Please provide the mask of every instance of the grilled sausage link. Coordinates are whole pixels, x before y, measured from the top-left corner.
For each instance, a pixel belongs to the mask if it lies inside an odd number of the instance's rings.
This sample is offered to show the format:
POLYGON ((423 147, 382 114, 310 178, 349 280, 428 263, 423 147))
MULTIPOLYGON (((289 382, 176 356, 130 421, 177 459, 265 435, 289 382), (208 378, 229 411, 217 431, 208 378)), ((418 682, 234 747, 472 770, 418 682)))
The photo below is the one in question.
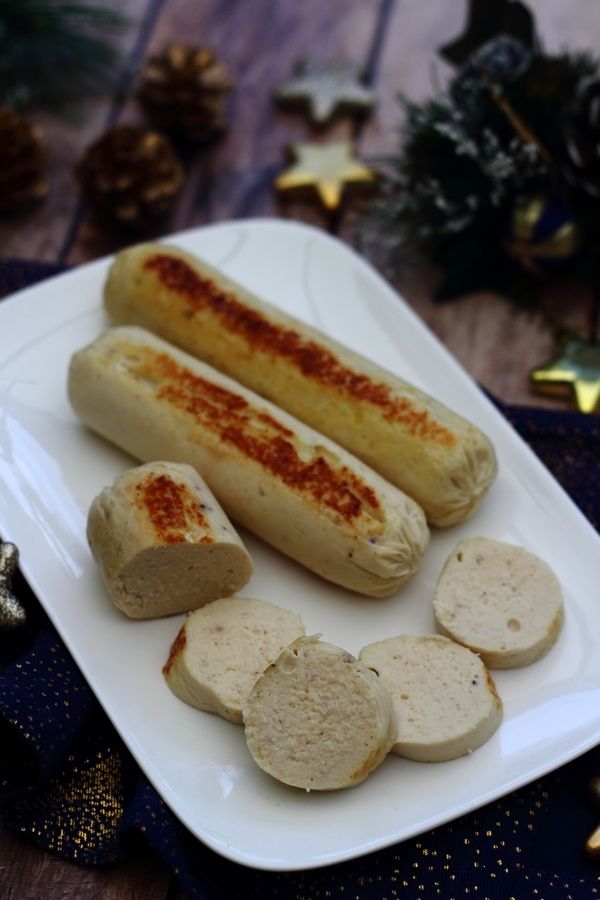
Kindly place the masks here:
POLYGON ((69 369, 68 390, 72 407, 85 424, 141 461, 168 460, 192 465, 202 475, 228 515, 273 546, 326 579, 367 596, 386 597, 417 570, 429 536, 423 511, 416 503, 342 448, 229 378, 140 327, 115 327, 73 356, 69 369))
POLYGON ((143 244, 121 251, 111 268, 104 291, 105 307, 114 324, 139 324, 219 369, 329 437, 369 465, 420 504, 432 524, 443 526, 459 522, 474 510, 496 476, 496 462, 493 447, 480 430, 425 393, 263 301, 210 266, 178 250, 157 244, 143 244))

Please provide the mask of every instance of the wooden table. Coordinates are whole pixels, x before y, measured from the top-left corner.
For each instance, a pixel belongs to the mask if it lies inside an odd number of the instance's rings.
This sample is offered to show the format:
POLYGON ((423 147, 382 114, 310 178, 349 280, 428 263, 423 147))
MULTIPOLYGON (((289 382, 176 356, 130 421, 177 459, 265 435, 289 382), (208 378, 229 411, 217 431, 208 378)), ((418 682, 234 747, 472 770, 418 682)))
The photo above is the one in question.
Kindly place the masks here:
MULTIPOLYGON (((331 230, 331 222, 313 203, 282 203, 273 190, 273 180, 286 164, 286 149, 291 142, 314 138, 306 117, 281 111, 273 102, 273 90, 290 76, 293 66, 302 57, 350 60, 365 66, 377 95, 376 111, 357 129, 340 120, 319 136, 323 139, 343 136, 355 138, 358 157, 366 161, 395 150, 400 116, 396 100, 399 90, 415 100, 424 99, 451 72, 435 50, 463 30, 467 1, 416 0, 298 0, 294 3, 283 0, 123 0, 119 5, 134 23, 121 39, 124 69, 115 93, 85 106, 75 123, 44 113, 36 116, 52 149, 50 194, 38 208, 0 224, 0 245, 3 256, 76 265, 114 251, 134 239, 98 228, 77 198, 72 165, 88 144, 117 122, 145 122, 132 90, 142 61, 173 39, 213 47, 232 71, 237 82, 230 109, 230 125, 223 140, 190 156, 186 163, 186 182, 171 217, 161 228, 162 234, 201 224, 239 218, 272 216, 305 221, 331 230)), ((563 402, 532 396, 527 382, 528 371, 551 355, 553 338, 547 317, 582 330, 590 311, 590 294, 583 288, 561 296, 548 293, 542 308, 530 313, 519 310, 505 298, 487 293, 472 294, 444 306, 431 302, 433 275, 422 272, 395 285, 474 378, 505 402, 565 407, 563 402)), ((104 871, 79 868, 36 849, 0 828, 0 891, 3 898, 52 900, 60 897, 176 900, 183 897, 157 860, 142 848, 125 863, 104 871)), ((563 47, 594 48, 600 35, 600 11, 596 0, 529 0, 544 47, 551 52, 563 47)), ((346 205, 335 227, 341 238, 352 241, 352 204, 346 205)))

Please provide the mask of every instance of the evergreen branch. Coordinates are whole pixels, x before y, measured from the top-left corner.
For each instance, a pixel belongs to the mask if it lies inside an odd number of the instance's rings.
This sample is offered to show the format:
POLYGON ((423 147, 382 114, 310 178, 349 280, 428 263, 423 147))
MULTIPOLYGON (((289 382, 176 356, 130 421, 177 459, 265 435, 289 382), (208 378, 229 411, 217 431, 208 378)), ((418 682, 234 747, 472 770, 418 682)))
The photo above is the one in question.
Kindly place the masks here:
POLYGON ((21 108, 35 104, 59 108, 67 103, 104 92, 114 83, 121 56, 112 43, 112 39, 125 30, 130 23, 119 11, 104 5, 63 0, 0 0, 0 103, 21 108))
MULTIPOLYGON (((481 65, 481 57, 475 56, 450 83, 447 90, 420 104, 398 95, 401 115, 398 150, 374 163, 380 174, 378 195, 370 207, 363 236, 364 245, 387 250, 387 264, 399 270, 419 256, 443 271, 445 280, 437 295, 445 299, 476 287, 500 287, 511 295, 535 294, 539 282, 518 260, 507 255, 506 242, 517 200, 535 195, 560 201, 566 220, 575 216, 584 240, 569 262, 572 272, 586 277, 600 289, 600 260, 594 243, 600 218, 600 200, 591 201, 569 164, 567 125, 581 85, 591 78, 597 81, 600 97, 600 60, 587 51, 549 55, 536 51, 527 56, 516 54, 518 68, 508 69, 505 58, 499 59, 493 73, 481 65)), ((600 163, 594 178, 600 186, 600 163)))

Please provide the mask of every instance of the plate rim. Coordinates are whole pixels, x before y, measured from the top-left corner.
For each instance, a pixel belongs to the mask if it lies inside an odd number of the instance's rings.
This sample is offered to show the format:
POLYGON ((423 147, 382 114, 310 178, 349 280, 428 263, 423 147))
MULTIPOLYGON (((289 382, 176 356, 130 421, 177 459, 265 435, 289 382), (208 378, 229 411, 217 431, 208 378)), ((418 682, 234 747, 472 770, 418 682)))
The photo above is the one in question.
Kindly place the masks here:
MULTIPOLYGON (((21 561, 21 569, 75 662, 82 672, 91 690, 143 772, 179 820, 205 845, 227 859, 263 871, 300 871, 317 868, 363 856, 423 833, 429 828, 446 823, 533 781, 583 754, 598 743, 600 732, 576 743, 558 758, 539 764, 537 768, 513 779, 511 786, 500 793, 494 789, 474 804, 468 801, 448 811, 446 816, 436 817, 433 823, 400 837, 395 835, 386 840, 378 839, 358 849, 350 848, 344 853, 339 852, 321 861, 311 860, 309 864, 299 861, 294 865, 288 860, 259 859, 216 841, 196 823, 191 822, 176 809, 177 804, 168 785, 156 783, 157 777, 133 745, 129 734, 116 724, 103 696, 99 696, 90 679, 85 661, 64 630, 51 605, 46 603, 43 586, 39 584, 34 565, 28 554, 21 561)), ((445 364, 450 363, 454 371, 469 382, 491 414, 519 446, 519 453, 523 452, 551 479, 571 508, 597 538, 596 531, 572 499, 470 375, 397 291, 383 277, 380 273, 351 246, 314 226, 303 223, 267 218, 222 222, 194 227, 158 238, 161 243, 191 239, 204 233, 229 230, 233 227, 254 230, 272 229, 293 231, 332 245, 346 254, 383 288, 403 304, 403 311, 419 329, 434 341, 443 354, 445 364)), ((114 253, 52 275, 47 279, 12 293, 0 301, 0 325, 5 317, 3 310, 22 300, 24 294, 36 295, 44 291, 48 283, 70 279, 107 267, 115 257, 114 253)))

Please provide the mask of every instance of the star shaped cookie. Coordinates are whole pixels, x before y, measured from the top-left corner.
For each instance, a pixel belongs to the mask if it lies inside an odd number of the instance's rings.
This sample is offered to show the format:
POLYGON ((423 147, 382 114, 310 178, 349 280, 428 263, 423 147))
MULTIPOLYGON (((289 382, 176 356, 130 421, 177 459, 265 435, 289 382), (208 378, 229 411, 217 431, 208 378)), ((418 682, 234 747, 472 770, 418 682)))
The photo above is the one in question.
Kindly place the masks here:
POLYGON ((534 389, 544 393, 551 393, 569 391, 574 391, 577 408, 583 413, 593 413, 600 400, 600 343, 592 343, 573 338, 564 342, 557 356, 546 365, 533 369, 530 374, 530 383, 534 389))
POLYGON ((276 189, 283 192, 300 189, 309 189, 316 192, 324 207, 330 211, 336 210, 340 205, 345 189, 352 186, 373 184, 376 178, 375 173, 353 157, 353 149, 351 141, 343 140, 325 144, 311 143, 294 143, 291 148, 295 163, 278 177, 275 182, 276 189))
POLYGON ((374 104, 374 94, 362 82, 362 75, 360 67, 350 62, 324 62, 313 60, 304 60, 299 64, 295 76, 277 89, 275 96, 280 103, 290 105, 302 104, 307 107, 314 124, 323 125, 338 111, 345 110, 360 113, 367 113, 374 104))

